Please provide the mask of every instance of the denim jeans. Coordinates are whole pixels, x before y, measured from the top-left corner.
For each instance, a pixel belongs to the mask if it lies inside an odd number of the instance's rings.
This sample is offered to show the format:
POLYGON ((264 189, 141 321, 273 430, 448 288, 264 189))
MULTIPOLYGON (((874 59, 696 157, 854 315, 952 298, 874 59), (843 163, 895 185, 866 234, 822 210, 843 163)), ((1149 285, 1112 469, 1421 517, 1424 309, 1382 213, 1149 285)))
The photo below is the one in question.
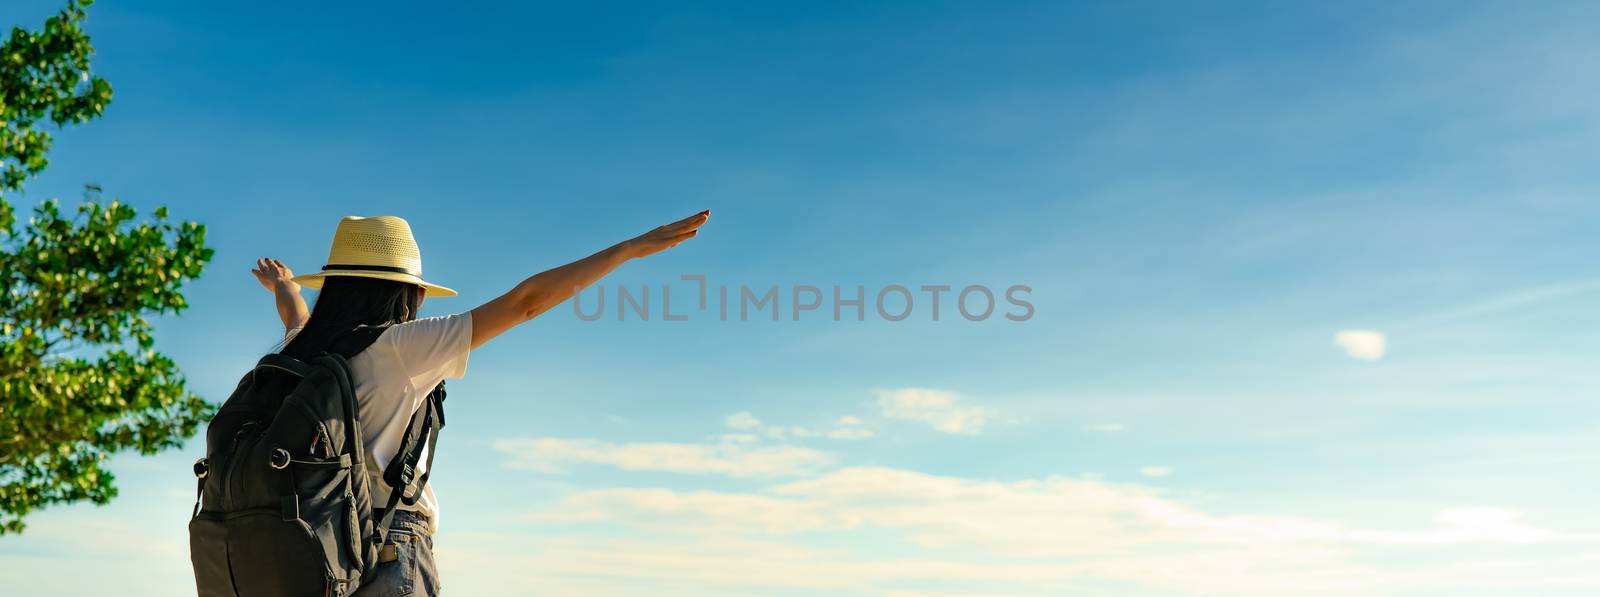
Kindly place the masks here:
POLYGON ((401 510, 396 512, 385 542, 396 546, 397 558, 392 561, 380 563, 372 575, 363 578, 361 586, 351 597, 397 597, 410 596, 437 597, 440 592, 440 580, 432 552, 432 539, 427 533, 428 524, 425 517, 410 511, 401 510))

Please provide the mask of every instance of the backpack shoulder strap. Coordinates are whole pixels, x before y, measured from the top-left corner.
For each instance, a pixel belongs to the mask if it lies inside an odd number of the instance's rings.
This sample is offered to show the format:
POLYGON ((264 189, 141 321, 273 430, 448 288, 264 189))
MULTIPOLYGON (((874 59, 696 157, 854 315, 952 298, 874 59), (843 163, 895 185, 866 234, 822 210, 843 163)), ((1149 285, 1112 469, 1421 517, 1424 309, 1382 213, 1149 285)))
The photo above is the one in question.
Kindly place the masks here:
POLYGON ((382 333, 388 329, 389 323, 380 325, 360 325, 344 332, 334 339, 326 352, 339 354, 348 360, 364 350, 377 340, 382 333))
POLYGON ((391 494, 375 526, 378 540, 385 536, 399 504, 413 505, 419 500, 431 474, 438 435, 444 424, 443 405, 446 395, 445 384, 442 380, 427 396, 422 404, 413 414, 402 437, 400 449, 384 471, 383 480, 391 488, 391 494), (415 475, 424 445, 428 451, 425 469, 420 476, 415 475))
POLYGON ((279 353, 269 353, 258 361, 256 368, 269 368, 282 370, 298 377, 303 378, 309 374, 311 369, 309 365, 295 358, 279 353))

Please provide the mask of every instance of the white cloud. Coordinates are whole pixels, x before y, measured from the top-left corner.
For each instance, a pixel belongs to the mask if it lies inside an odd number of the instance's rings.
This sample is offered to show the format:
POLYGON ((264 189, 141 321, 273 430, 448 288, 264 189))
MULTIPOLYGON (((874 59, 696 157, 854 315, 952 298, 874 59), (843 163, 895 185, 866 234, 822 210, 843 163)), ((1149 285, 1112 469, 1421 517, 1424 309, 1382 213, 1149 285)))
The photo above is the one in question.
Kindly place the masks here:
POLYGON ((725 422, 726 426, 732 429, 748 430, 757 428, 761 426, 761 421, 745 410, 726 417, 725 422))
POLYGON ((713 445, 674 443, 629 443, 619 444, 590 439, 538 438, 496 440, 494 448, 513 457, 506 465, 512 468, 550 473, 564 473, 561 465, 570 461, 609 465, 628 470, 648 470, 698 474, 720 474, 737 477, 762 477, 791 475, 816 469, 833 461, 832 455, 799 446, 752 446, 733 441, 713 445))
POLYGON ((939 390, 919 388, 903 388, 877 392, 880 411, 885 417, 929 423, 935 430, 952 434, 977 434, 989 418, 989 412, 979 408, 956 406, 961 397, 953 393, 939 390))
POLYGON ((873 437, 875 434, 872 430, 861 428, 842 428, 832 430, 826 433, 826 437, 831 439, 850 440, 864 439, 873 437))
POLYGON ((753 441, 761 436, 776 440, 810 438, 814 437, 841 440, 859 440, 873 437, 875 433, 871 430, 860 427, 862 420, 853 416, 844 416, 837 419, 832 429, 815 429, 798 426, 773 425, 764 423, 748 411, 742 411, 725 417, 725 423, 728 428, 738 430, 744 433, 720 436, 727 441, 746 442, 753 441))
POLYGON ((861 428, 862 420, 854 416, 841 416, 834 422, 835 428, 826 433, 826 437, 833 439, 850 440, 871 438, 876 434, 870 429, 861 428))
MULTIPOLYGON (((100 508, 66 508, 33 514, 23 535, 6 537, 6 548, 0 550, 0 586, 6 587, 5 595, 180 595, 196 592, 188 555, 188 540, 183 525, 160 524, 155 512, 135 510, 125 497, 104 508, 121 511, 110 515, 100 508)), ((176 505, 183 500, 151 500, 151 504, 176 505)), ((195 499, 191 481, 187 500, 195 499)))
POLYGON ((1144 466, 1139 469, 1140 474, 1147 477, 1162 477, 1169 476, 1173 471, 1172 467, 1160 466, 1144 466))
POLYGON ((1559 283, 1525 288, 1491 297, 1443 311, 1406 321, 1407 326, 1424 325, 1433 325, 1466 319, 1488 317, 1509 312, 1515 312, 1537 306, 1583 296, 1600 290, 1600 279, 1579 279, 1559 283))
POLYGON ((1436 529, 1430 532, 1365 530, 1353 532, 1352 536, 1367 542, 1408 545, 1445 545, 1475 543, 1493 543, 1517 545, 1564 542, 1573 539, 1569 535, 1528 525, 1522 522, 1522 513, 1510 509, 1481 506, 1441 509, 1434 518, 1436 529))
POLYGON ((1015 595, 1083 594, 1110 584, 1180 594, 1279 595, 1409 594, 1414 587, 1532 586, 1546 582, 1600 585, 1600 578, 1582 558, 1484 561, 1485 552, 1505 557, 1520 546, 1568 545, 1559 549, 1575 554, 1600 542, 1600 535, 1569 533, 1530 526, 1513 510, 1476 507, 1442 510, 1432 523, 1405 530, 1374 530, 1302 517, 1204 512, 1144 486, 1059 477, 1005 482, 962 479, 887 468, 847 468, 818 477, 747 492, 681 491, 659 488, 612 488, 574 492, 554 508, 531 514, 533 522, 600 523, 630 531, 556 539, 541 548, 539 561, 558 577, 621 574, 638 583, 685 583, 700 590, 726 589, 747 594, 782 589, 814 593, 890 594, 908 582, 944 584, 949 591, 1015 595), (901 541, 915 546, 914 555, 883 548, 901 541), (870 547, 852 538, 870 532, 870 547), (803 532, 806 541, 786 540, 803 532))
POLYGON ((1386 354, 1386 336, 1380 332, 1368 330, 1345 330, 1337 333, 1334 338, 1334 344, 1344 349, 1347 354, 1355 358, 1369 361, 1381 359, 1386 354))

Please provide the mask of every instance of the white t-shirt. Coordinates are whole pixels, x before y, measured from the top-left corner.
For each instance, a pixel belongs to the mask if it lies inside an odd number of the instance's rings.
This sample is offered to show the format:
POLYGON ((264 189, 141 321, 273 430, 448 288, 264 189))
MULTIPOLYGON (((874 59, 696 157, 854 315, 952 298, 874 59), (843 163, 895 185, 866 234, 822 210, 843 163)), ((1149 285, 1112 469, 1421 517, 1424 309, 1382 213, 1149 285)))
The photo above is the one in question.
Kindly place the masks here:
MULTIPOLYGON (((472 330, 470 311, 447 316, 425 318, 391 326, 371 345, 351 360, 352 374, 362 428, 366 465, 375 509, 388 503, 391 489, 382 479, 383 471, 396 454, 411 416, 423 403, 428 393, 443 379, 464 377, 471 346, 472 330)), ((437 530, 439 506, 430 481, 419 501, 413 507, 398 503, 397 508, 417 511, 428 516, 431 534, 437 530)), ((420 477, 427 469, 428 454, 424 446, 416 474, 420 477)), ((294 327, 285 335, 284 346, 302 329, 294 327)))

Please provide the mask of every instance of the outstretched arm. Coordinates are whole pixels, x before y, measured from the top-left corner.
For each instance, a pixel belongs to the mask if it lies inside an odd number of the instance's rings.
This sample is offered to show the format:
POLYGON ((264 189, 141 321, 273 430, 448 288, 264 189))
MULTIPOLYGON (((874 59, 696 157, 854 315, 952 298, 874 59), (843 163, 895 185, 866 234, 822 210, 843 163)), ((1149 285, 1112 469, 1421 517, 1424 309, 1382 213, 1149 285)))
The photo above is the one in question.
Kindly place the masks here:
POLYGON ((302 327, 309 318, 309 311, 300 293, 300 285, 292 281, 293 272, 279 260, 263 257, 256 262, 256 268, 250 271, 262 286, 274 295, 276 307, 286 331, 298 327, 302 327))
POLYGON ((508 292, 472 310, 472 349, 476 348, 514 326, 530 320, 558 305, 609 273, 626 261, 655 254, 695 236, 698 230, 709 218, 708 210, 673 223, 661 226, 632 239, 619 243, 583 259, 529 277, 508 292))

